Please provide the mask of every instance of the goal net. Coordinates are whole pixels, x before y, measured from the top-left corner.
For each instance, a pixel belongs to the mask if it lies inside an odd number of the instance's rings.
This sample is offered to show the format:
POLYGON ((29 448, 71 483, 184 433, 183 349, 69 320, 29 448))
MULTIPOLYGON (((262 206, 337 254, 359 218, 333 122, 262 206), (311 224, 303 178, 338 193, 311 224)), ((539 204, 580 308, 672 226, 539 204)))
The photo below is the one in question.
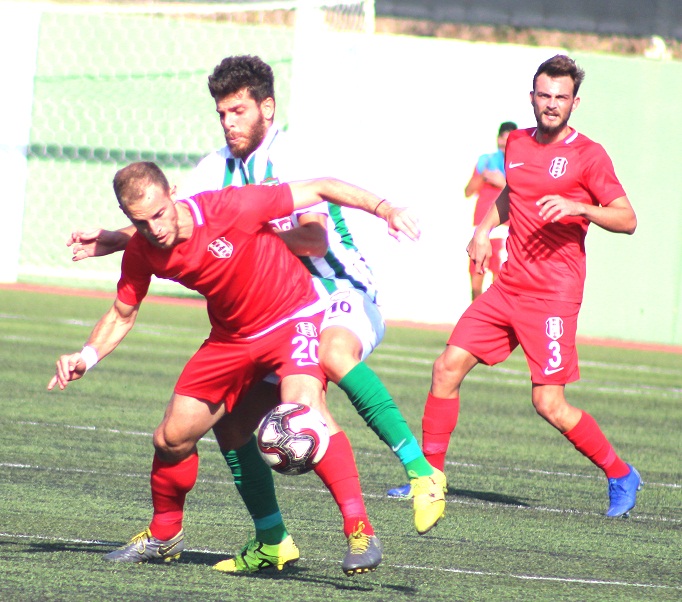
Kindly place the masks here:
MULTIPOLYGON (((253 53, 272 65, 276 77, 277 124, 295 129, 297 119, 305 119, 305 111, 296 109, 297 98, 303 97, 312 66, 307 57, 313 50, 317 61, 327 52, 339 52, 339 37, 352 45, 352 38, 374 30, 373 1, 323 2, 319 0, 281 0, 273 2, 214 3, 46 4, 21 4, 37 16, 35 65, 27 65, 35 70, 27 95, 33 106, 25 140, 0 140, 0 147, 22 148, 26 168, 23 180, 23 210, 15 225, 19 232, 17 274, 21 281, 114 288, 121 255, 73 263, 64 242, 73 228, 96 226, 116 228, 127 224, 114 199, 110 182, 116 170, 133 160, 157 161, 172 182, 179 182, 201 157, 224 144, 213 102, 207 89, 207 77, 224 56, 253 53)), ((25 41, 23 20, 14 35, 25 41)), ((16 181, 22 178, 22 169, 15 169, 16 181)), ((157 293, 166 289, 158 283, 153 284, 157 293)), ((8 9, 1 16, 18 14, 8 9)))

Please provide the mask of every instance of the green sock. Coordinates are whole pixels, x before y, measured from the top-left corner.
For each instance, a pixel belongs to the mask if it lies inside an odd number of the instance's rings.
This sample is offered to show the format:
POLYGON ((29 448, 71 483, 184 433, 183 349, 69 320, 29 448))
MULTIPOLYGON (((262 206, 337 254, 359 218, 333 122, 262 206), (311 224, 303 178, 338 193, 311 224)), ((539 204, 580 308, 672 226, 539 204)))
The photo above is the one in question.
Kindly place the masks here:
POLYGON ((258 452, 256 439, 253 435, 248 443, 237 450, 222 452, 233 476, 235 484, 254 522, 257 540, 268 545, 273 545, 281 542, 288 534, 283 521, 275 493, 272 471, 262 458, 258 452))
POLYGON ((341 380, 338 385, 347 395, 359 414, 373 431, 392 449, 403 465, 409 478, 417 476, 429 476, 433 471, 431 465, 427 462, 419 445, 388 391, 378 377, 365 363, 361 362, 348 372, 341 380))

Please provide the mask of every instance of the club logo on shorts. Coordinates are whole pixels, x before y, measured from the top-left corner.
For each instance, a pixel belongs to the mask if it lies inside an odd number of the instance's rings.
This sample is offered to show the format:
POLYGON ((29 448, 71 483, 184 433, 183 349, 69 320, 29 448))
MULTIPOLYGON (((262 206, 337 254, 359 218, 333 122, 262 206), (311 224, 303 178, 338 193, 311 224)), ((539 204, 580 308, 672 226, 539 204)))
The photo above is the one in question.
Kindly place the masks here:
POLYGON ((300 322, 296 324, 296 331, 300 334, 308 338, 318 338, 317 330, 315 324, 310 322, 300 322))
POLYGON ((568 161, 565 157, 555 157, 551 162, 549 170, 549 174, 556 179, 564 175, 566 172, 568 161))
POLYGON ((233 250, 233 245, 227 240, 223 237, 220 237, 212 242, 208 245, 208 249, 216 258, 223 259, 231 257, 233 250))
POLYGON ((275 177, 269 177, 262 180, 260 184, 263 185, 272 186, 279 185, 279 179, 275 177))
POLYGON ((563 320, 559 317, 551 317, 546 320, 546 333, 548 337, 555 341, 559 339, 563 335, 564 331, 563 324, 563 320))

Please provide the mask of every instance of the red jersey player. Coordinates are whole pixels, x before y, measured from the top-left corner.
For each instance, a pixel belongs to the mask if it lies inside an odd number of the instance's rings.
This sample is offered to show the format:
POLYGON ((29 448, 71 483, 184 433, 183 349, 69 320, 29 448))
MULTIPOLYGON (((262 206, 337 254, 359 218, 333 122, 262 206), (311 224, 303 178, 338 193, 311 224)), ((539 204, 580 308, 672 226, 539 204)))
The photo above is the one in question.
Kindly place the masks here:
MULTIPOLYGON (((517 126, 514 122, 508 121, 501 124, 498 131, 497 140, 497 152, 481 155, 478 160, 471 177, 465 188, 465 197, 477 195, 473 219, 474 227, 478 226, 506 184, 504 160, 506 143, 510 133, 516 130, 517 126)), ((501 267, 506 259, 505 243, 508 233, 508 227, 505 223, 492 230, 490 238, 492 247, 492 253, 488 266, 493 280, 499 275, 501 267)), ((483 291, 484 275, 480 273, 475 264, 470 260, 469 267, 472 295, 472 300, 479 296, 483 291)))
POLYGON ((509 219, 508 258, 494 284, 471 304, 455 326, 445 350, 434 364, 432 383, 423 415, 423 446, 426 457, 434 467, 443 470, 447 448, 458 418, 460 385, 468 372, 480 362, 491 366, 504 360, 520 344, 531 371, 532 402, 537 412, 597 466, 603 470, 608 480, 609 505, 607 517, 625 516, 634 507, 641 482, 638 472, 618 456, 590 414, 568 404, 564 394, 565 385, 580 378, 575 338, 585 276, 585 235, 590 222, 608 231, 632 234, 636 227, 636 216, 603 148, 568 126, 569 117, 579 104, 578 90, 585 74, 570 58, 559 54, 540 65, 534 77, 530 98, 538 127, 511 133, 506 148, 507 185, 476 231, 466 250, 481 273, 486 268, 491 256, 490 229, 509 219))
MULTIPOLYGON (((178 380, 163 419, 154 434, 155 454, 150 478, 154 511, 151 524, 127 545, 106 555, 106 559, 126 562, 169 561, 178 557, 184 548, 182 524, 185 497, 196 481, 198 466, 197 441, 224 417, 247 422, 255 428, 265 409, 240 403, 246 390, 272 372, 281 377, 281 401, 308 403, 321 397, 326 380, 316 358, 319 328, 328 301, 317 294, 310 274, 269 226, 269 221, 290 215, 294 210, 324 201, 360 208, 387 219, 390 234, 418 238, 418 228, 409 214, 372 194, 338 180, 322 179, 279 186, 253 186, 202 193, 178 202, 163 173, 154 163, 142 162, 123 167, 114 177, 114 191, 122 209, 137 229, 124 254, 117 296, 112 308, 98 321, 82 351, 61 356, 47 389, 62 389, 115 349, 132 327, 153 275, 175 281, 205 296, 212 330, 208 338, 188 362, 178 380)), ((298 561, 298 551, 290 536, 283 542, 288 554, 276 554, 277 565, 298 561)), ((369 525, 355 468, 356 491, 353 500, 358 520, 369 525)), ((345 458, 336 458, 338 465, 347 460, 355 467, 350 446, 345 458)), ((371 531, 372 539, 380 551, 380 544, 371 531)))

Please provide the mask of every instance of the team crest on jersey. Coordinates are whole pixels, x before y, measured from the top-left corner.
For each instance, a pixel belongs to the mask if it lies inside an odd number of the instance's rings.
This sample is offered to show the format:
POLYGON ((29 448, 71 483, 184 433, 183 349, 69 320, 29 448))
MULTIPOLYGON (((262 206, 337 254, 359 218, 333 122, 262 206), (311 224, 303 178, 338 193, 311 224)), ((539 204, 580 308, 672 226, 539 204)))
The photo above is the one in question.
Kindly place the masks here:
POLYGON ((317 330, 315 324, 308 322, 299 322, 296 326, 296 331, 300 334, 308 338, 318 338, 317 330))
POLYGON ((546 320, 546 333, 548 337, 555 341, 559 339, 564 333, 563 322, 562 318, 558 317, 551 317, 546 320))
POLYGON ((273 186, 279 185, 279 179, 275 177, 268 177, 261 181, 260 185, 273 186))
POLYGON ((208 245, 208 249, 216 258, 223 259, 231 257, 233 250, 233 245, 228 240, 223 237, 220 237, 212 242, 208 245))
POLYGON ((566 172, 568 161, 565 157, 555 157, 551 162, 549 170, 549 174, 556 179, 564 175, 566 172))

